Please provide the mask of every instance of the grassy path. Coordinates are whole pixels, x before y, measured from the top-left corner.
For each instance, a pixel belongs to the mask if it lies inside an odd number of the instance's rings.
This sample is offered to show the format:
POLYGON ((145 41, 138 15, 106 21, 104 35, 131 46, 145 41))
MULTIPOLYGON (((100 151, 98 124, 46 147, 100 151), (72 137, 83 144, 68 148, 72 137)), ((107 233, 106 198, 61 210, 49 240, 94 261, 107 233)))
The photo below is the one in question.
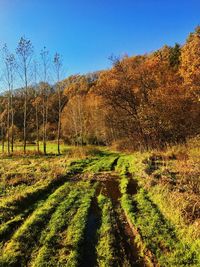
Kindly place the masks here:
POLYGON ((57 255, 63 231, 67 228, 70 223, 71 218, 76 214, 78 208, 81 203, 81 200, 86 190, 74 189, 69 194, 65 200, 59 205, 55 212, 52 216, 46 228, 43 232, 40 238, 40 244, 39 249, 37 246, 37 252, 35 257, 30 265, 35 267, 44 266, 55 266, 58 259, 57 255))
POLYGON ((30 256, 31 252, 36 245, 43 227, 45 227, 48 221, 58 205, 69 192, 70 188, 69 182, 64 184, 64 185, 60 187, 52 194, 48 198, 45 202, 44 205, 35 210, 30 217, 27 218, 22 226, 18 228, 18 229, 14 234, 9 242, 5 246, 2 251, 2 254, 0 258, 0 266, 15 266, 20 263, 23 267, 26 265, 30 256))
POLYGON ((102 267, 147 266, 179 267, 183 266, 194 267, 198 266, 199 261, 197 251, 180 240, 173 225, 167 220, 144 188, 140 187, 130 174, 130 166, 128 159, 112 153, 110 155, 80 160, 70 163, 67 176, 58 177, 52 180, 48 180, 43 184, 37 183, 18 195, 7 198, 1 199, 0 204, 1 215, 0 236, 1 240, 0 267, 43 267, 48 266, 90 267, 97 266, 102 267))

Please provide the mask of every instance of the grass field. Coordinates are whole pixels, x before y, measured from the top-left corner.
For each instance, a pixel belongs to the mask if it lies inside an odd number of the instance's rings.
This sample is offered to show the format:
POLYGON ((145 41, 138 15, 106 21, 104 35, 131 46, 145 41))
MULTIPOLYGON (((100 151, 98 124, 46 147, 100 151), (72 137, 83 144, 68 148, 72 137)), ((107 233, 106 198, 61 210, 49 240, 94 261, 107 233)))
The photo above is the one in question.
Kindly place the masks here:
MULTIPOLYGON (((47 154, 57 154, 58 150, 57 147, 57 143, 54 141, 48 141, 47 146, 47 154)), ((33 143, 28 143, 26 146, 26 150, 28 154, 32 153, 37 152, 37 145, 33 143)), ((14 154, 15 154, 23 152, 23 147, 22 143, 18 142, 19 143, 15 143, 14 148, 14 154)), ((60 147, 61 153, 66 153, 68 149, 69 149, 72 147, 67 145, 62 142, 61 141, 60 147)), ((42 154, 43 152, 43 144, 40 140, 39 145, 39 149, 42 154)), ((7 151, 7 144, 5 141, 4 146, 4 150, 6 154, 7 151)), ((2 146, 0 146, 0 153, 2 150, 2 146)))
POLYGON ((49 144, 48 149, 50 154, 46 156, 31 153, 24 156, 19 154, 11 156, 1 155, 0 164, 0 266, 98 266, 102 267, 113 266, 200 266, 200 233, 199 194, 198 187, 200 183, 198 176, 200 172, 199 159, 200 152, 198 146, 194 149, 179 147, 163 152, 154 151, 145 153, 123 154, 95 147, 74 148, 63 146, 63 155, 55 156, 56 144, 49 144))

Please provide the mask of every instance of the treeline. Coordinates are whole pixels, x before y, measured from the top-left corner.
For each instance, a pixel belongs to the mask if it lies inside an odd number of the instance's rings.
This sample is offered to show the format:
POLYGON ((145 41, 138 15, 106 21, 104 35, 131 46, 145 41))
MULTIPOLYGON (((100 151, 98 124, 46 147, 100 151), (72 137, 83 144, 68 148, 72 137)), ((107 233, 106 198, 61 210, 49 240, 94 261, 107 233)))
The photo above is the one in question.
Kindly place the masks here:
POLYGON ((64 80, 61 80, 62 61, 60 55, 56 53, 51 61, 46 47, 40 53, 40 64, 33 61, 33 49, 30 41, 22 38, 18 45, 16 57, 8 52, 7 47, 3 49, 3 62, 6 70, 4 74, 7 85, 5 92, 1 95, 0 104, 2 150, 6 139, 8 153, 13 152, 15 141, 24 141, 24 152, 26 152, 26 142, 35 142, 39 150, 39 141, 43 141, 43 149, 46 154, 46 140, 58 140, 58 153, 60 153, 60 139, 70 144, 81 145, 89 144, 106 145, 115 144, 117 148, 147 149, 156 148, 162 148, 168 145, 186 142, 187 138, 194 137, 200 133, 200 27, 196 27, 195 32, 191 33, 183 46, 177 44, 173 47, 166 46, 152 53, 130 57, 126 56, 122 58, 111 58, 113 65, 111 69, 85 75, 74 75, 64 80), (20 76, 23 84, 21 89, 13 90, 15 74, 20 76), (50 65, 54 66, 50 72, 50 65))
POLYGON ((23 149, 25 154, 26 152, 27 142, 33 141, 36 142, 38 153, 39 151, 39 141, 43 140, 43 150, 46 155, 46 143, 48 139, 48 135, 47 131, 52 123, 56 125, 54 131, 54 139, 56 135, 58 146, 58 152, 60 155, 61 123, 61 113, 64 100, 63 93, 61 86, 62 62, 62 58, 57 52, 51 60, 49 52, 45 46, 41 51, 38 57, 34 54, 34 49, 31 41, 22 36, 19 41, 15 53, 10 52, 6 44, 3 47, 1 53, 1 64, 2 68, 1 79, 4 89, 0 97, 0 113, 1 131, 2 151, 4 154, 5 148, 5 140, 6 142, 6 149, 9 154, 14 151, 14 143, 17 141, 23 141, 23 149), (50 82, 54 81, 54 86, 50 86, 50 82), (19 84, 21 85, 19 89, 15 89, 19 84))

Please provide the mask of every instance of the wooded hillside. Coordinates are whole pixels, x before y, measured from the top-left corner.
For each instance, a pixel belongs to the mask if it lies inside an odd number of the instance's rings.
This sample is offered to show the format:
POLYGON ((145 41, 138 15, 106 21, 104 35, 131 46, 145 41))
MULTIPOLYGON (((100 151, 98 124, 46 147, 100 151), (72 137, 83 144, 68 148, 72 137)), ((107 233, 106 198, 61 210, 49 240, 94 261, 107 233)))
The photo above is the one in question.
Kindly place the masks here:
POLYGON ((11 153, 14 149, 15 142, 24 141, 24 151, 26 151, 26 142, 33 142, 37 144, 39 140, 43 140, 44 152, 46 154, 46 140, 58 140, 58 152, 61 138, 67 143, 80 145, 91 144, 114 145, 118 148, 139 149, 162 148, 170 144, 183 143, 189 138, 200 134, 200 26, 195 31, 189 35, 184 45, 165 46, 158 50, 149 54, 119 58, 111 57, 112 68, 97 72, 84 75, 73 75, 61 81, 62 58, 56 53, 52 61, 46 48, 41 51, 39 64, 33 60, 33 47, 30 41, 22 37, 19 43, 15 55, 9 52, 6 45, 3 49, 2 64, 4 68, 2 76, 6 88, 0 97, 0 116, 2 149, 11 153), (21 89, 16 89, 15 83, 20 77, 23 84, 21 89), (53 83, 51 75, 55 77, 53 83))

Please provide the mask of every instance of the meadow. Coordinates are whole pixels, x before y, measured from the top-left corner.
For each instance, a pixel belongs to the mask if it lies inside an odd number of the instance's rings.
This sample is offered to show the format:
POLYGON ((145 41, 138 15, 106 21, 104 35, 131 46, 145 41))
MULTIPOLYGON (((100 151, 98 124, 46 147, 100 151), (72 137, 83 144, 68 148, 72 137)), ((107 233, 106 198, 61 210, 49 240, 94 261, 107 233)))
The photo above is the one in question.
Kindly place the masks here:
POLYGON ((194 140, 186 146, 175 146, 163 151, 153 151, 141 153, 122 153, 103 147, 71 147, 62 145, 62 155, 56 155, 56 144, 49 143, 47 149, 48 155, 37 155, 34 151, 36 147, 30 145, 26 156, 20 152, 20 148, 11 156, 1 155, 0 162, 0 266, 98 266, 102 267, 113 266, 200 266, 200 178, 200 149, 198 141, 194 140))

